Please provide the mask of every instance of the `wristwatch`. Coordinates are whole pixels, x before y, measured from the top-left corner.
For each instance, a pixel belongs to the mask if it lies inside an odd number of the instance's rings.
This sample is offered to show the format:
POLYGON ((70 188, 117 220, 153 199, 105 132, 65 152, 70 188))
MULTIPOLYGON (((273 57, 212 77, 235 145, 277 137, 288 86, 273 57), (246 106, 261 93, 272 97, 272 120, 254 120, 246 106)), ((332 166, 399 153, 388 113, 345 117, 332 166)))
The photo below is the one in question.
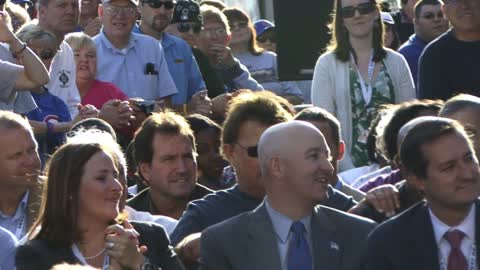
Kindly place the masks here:
POLYGON ((144 262, 141 266, 140 270, 161 270, 161 267, 158 266, 152 263, 147 259, 146 258, 144 262))

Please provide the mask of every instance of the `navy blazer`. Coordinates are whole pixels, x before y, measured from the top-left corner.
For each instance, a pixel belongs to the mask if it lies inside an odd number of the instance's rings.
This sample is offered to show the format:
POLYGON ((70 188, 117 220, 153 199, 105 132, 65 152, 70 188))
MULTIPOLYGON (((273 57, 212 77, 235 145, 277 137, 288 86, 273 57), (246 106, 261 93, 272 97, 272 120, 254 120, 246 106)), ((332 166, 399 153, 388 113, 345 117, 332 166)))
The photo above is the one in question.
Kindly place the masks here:
MULTIPOLYGON (((433 227, 426 202, 420 202, 404 212, 379 226, 370 234, 368 241, 368 259, 367 270, 440 270, 439 264, 438 249, 434 234, 433 227)), ((480 241, 480 200, 476 201, 475 233, 476 237, 475 242, 478 248, 480 241)), ((480 249, 477 248, 477 265, 480 265, 480 249)))

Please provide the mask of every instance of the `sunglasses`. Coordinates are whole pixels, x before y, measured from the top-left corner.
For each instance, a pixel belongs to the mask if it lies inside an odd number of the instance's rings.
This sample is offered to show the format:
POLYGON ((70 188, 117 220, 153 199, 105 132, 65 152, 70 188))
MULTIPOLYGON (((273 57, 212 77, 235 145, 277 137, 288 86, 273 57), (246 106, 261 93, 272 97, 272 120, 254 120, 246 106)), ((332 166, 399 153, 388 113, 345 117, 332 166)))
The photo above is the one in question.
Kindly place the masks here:
POLYGON ((190 28, 196 34, 200 33, 201 29, 202 31, 202 26, 199 24, 180 23, 179 23, 177 26, 177 30, 182 33, 185 33, 190 31, 190 28))
POLYGON ((340 13, 343 19, 344 18, 351 18, 355 16, 355 12, 358 11, 360 15, 365 15, 371 13, 375 10, 376 6, 372 3, 370 2, 366 2, 368 3, 362 3, 356 6, 349 6, 343 7, 340 9, 340 13))
POLYGON ((162 7, 163 6, 167 9, 169 10, 174 8, 175 4, 173 1, 170 1, 162 2, 158 0, 145 0, 141 2, 143 3, 147 3, 151 8, 157 9, 162 7))
POLYGON ((50 49, 45 49, 47 50, 44 50, 38 53, 38 56, 43 60, 48 60, 53 58, 56 54, 56 52, 50 49))
POLYGON ((236 143, 234 144, 236 144, 242 148, 242 149, 246 151, 248 156, 253 158, 257 158, 258 156, 258 145, 247 147, 240 145, 242 144, 236 143))
POLYGON ((231 23, 229 26, 231 30, 239 29, 243 29, 247 27, 248 25, 248 23, 246 22, 240 22, 236 23, 231 23))
POLYGON ((266 34, 257 37, 256 41, 260 43, 264 43, 268 40, 270 40, 271 43, 275 43, 277 42, 276 35, 273 33, 269 35, 264 35, 266 34))

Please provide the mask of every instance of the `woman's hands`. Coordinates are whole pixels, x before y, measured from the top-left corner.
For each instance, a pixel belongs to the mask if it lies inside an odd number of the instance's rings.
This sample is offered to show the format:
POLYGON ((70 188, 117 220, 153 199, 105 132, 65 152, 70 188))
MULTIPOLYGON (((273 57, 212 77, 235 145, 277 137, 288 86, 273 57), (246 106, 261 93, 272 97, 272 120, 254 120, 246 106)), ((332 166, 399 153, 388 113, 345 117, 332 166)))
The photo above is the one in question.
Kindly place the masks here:
POLYGON ((107 253, 110 258, 110 270, 115 270, 132 269, 136 270, 140 269, 145 260, 144 254, 147 250, 147 246, 139 246, 138 237, 139 235, 128 221, 124 221, 123 226, 117 224, 109 226, 105 231, 106 237, 105 241, 106 243, 106 249, 107 253))

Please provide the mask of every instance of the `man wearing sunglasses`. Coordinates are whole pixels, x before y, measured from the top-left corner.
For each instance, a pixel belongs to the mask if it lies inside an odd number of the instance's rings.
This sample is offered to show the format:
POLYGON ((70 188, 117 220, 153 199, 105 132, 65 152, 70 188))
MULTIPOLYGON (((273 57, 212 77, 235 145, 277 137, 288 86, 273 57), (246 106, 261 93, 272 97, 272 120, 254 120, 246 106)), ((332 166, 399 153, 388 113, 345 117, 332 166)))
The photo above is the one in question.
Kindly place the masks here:
POLYGON ((178 93, 172 96, 172 104, 177 107, 177 110, 187 113, 198 113, 206 115, 210 114, 211 108, 211 101, 208 99, 206 87, 196 61, 188 44, 180 38, 164 32, 172 20, 176 4, 176 0, 141 0, 140 8, 141 16, 140 26, 134 28, 134 32, 148 35, 158 40, 161 44, 163 48, 170 73, 177 87, 178 93))
POLYGON ((419 61, 418 90, 419 98, 436 99, 441 99, 445 100, 458 93, 465 93, 480 96, 480 81, 477 67, 480 62, 480 1, 476 0, 445 0, 442 6, 442 11, 450 21, 451 27, 449 31, 432 42, 426 47, 419 61))
POLYGON ((427 44, 448 30, 448 20, 445 18, 441 9, 441 2, 438 0, 420 0, 415 7, 415 17, 413 21, 414 22, 415 34, 410 37, 407 42, 402 45, 398 51, 404 56, 407 61, 415 83, 417 83, 418 63, 420 56, 427 44))

